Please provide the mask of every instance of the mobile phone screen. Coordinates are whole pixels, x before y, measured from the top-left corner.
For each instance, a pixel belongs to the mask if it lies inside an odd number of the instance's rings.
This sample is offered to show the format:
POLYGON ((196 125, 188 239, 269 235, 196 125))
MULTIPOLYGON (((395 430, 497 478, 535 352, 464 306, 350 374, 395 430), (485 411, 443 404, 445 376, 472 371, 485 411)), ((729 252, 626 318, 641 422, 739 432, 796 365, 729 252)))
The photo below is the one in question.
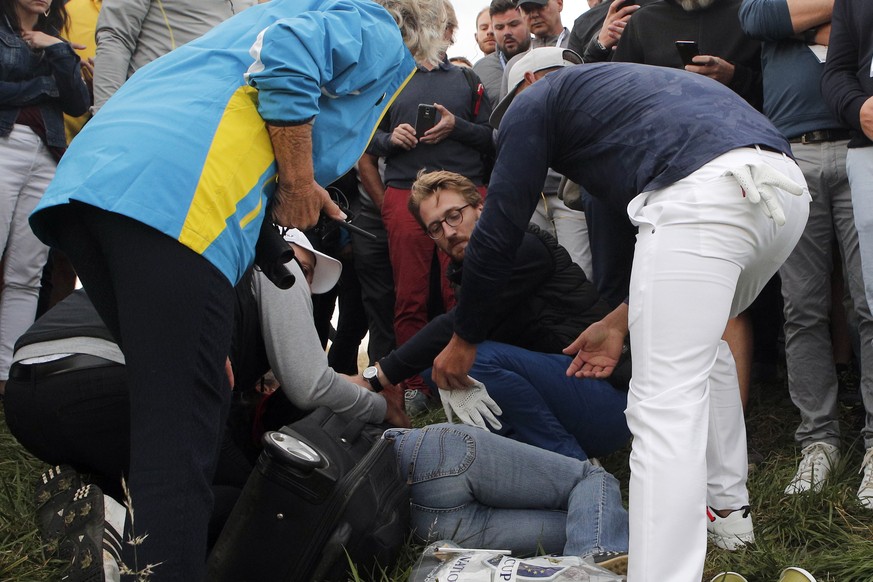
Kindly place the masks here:
POLYGON ((684 65, 688 65, 693 64, 693 57, 699 55, 699 49, 696 41, 676 41, 675 44, 677 50, 684 65))

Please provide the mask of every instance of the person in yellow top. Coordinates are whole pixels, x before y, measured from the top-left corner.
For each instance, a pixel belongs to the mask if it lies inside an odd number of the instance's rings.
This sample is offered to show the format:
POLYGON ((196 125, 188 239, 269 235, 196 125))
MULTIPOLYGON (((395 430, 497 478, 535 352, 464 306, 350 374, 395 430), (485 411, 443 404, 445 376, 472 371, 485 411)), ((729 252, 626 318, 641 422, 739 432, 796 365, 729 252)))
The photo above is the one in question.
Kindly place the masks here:
MULTIPOLYGON (((93 62, 96 52, 96 46, 95 33, 98 15, 102 4, 102 0, 69 0, 65 6, 69 19, 66 35, 82 63, 82 72, 86 82, 93 93, 92 85, 93 73, 93 62)), ((78 133, 91 116, 90 112, 77 117, 65 115, 65 129, 68 145, 78 133)))

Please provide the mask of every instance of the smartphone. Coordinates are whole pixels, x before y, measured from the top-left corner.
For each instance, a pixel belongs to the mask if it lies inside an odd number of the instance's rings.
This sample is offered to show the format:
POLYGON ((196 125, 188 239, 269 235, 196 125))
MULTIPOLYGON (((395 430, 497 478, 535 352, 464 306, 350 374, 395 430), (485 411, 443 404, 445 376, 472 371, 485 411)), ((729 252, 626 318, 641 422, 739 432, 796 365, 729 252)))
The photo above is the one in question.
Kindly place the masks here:
POLYGON ((681 41, 675 41, 675 45, 677 50, 684 65, 689 65, 693 64, 693 57, 700 55, 697 41, 693 41, 679 40, 681 41))
POLYGON ((436 120, 436 110, 434 106, 429 104, 420 104, 418 107, 417 116, 415 125, 416 137, 421 138, 425 132, 434 127, 436 120))

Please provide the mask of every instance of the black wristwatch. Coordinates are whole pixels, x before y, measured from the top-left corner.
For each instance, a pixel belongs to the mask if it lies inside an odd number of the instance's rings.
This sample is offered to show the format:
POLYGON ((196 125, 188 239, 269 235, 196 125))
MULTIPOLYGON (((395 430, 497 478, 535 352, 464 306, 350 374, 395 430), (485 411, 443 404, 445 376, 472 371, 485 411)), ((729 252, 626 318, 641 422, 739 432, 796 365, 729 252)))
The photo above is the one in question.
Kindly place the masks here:
POLYGON ((378 393, 382 391, 383 387, 378 377, 378 369, 374 366, 369 366, 364 370, 363 374, 363 378, 368 381, 374 392, 378 393))

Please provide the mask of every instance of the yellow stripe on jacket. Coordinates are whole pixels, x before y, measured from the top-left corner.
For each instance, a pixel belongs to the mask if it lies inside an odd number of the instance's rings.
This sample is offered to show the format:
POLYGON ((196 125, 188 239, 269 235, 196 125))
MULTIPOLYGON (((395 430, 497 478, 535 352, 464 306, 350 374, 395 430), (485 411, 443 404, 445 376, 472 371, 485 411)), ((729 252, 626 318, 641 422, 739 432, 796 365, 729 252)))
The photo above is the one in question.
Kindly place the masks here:
POLYGON ((275 159, 271 142, 264 122, 257 111, 257 90, 248 86, 242 86, 236 90, 226 106, 209 149, 200 178, 179 237, 180 242, 201 254, 225 230, 227 219, 236 213, 238 204, 250 196, 258 196, 257 204, 241 220, 240 228, 244 227, 261 209, 261 190, 258 186, 261 178, 275 159))

